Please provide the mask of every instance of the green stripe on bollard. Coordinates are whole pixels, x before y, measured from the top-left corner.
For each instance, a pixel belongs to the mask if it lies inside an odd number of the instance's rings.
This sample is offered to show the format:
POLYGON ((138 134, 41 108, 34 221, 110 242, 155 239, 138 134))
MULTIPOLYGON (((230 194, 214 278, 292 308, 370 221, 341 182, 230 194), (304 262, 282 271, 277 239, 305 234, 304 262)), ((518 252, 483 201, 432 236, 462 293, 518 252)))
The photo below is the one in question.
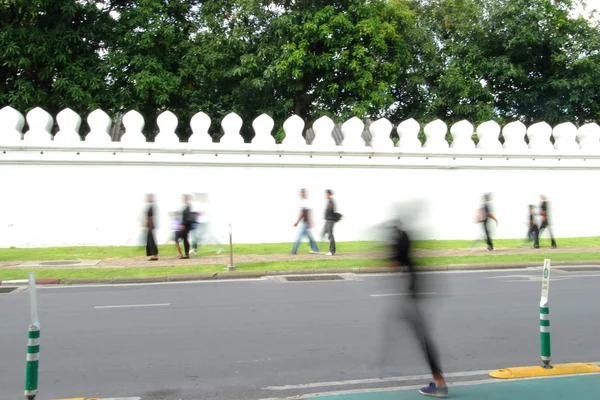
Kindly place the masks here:
POLYGON ((540 329, 541 351, 541 358, 544 364, 549 365, 551 358, 551 351, 550 330, 549 307, 540 307, 540 329))
POLYGON ((34 399, 37 394, 38 384, 39 357, 40 343, 40 332, 39 328, 32 324, 29 328, 27 352, 26 367, 25 396, 29 399, 34 399))

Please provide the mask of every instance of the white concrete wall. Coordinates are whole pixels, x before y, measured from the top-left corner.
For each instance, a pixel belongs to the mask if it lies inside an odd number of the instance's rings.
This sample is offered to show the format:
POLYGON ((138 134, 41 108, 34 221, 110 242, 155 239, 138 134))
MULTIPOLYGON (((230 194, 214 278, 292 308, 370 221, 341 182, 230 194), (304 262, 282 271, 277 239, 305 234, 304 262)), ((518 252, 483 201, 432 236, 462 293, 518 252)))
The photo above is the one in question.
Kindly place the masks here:
POLYGON ((299 188, 307 188, 321 228, 325 189, 333 188, 343 220, 335 227, 338 241, 374 239, 373 227, 391 217, 397 203, 417 202, 424 207, 416 218, 411 208, 403 208, 405 213, 417 219, 424 239, 474 239, 481 234, 473 220, 482 192, 493 192, 495 211, 501 223, 494 232, 495 238, 521 238, 526 233, 527 203, 539 203, 539 194, 547 194, 552 203, 555 234, 560 237, 600 236, 598 211, 600 167, 600 127, 592 123, 578 128, 568 123, 553 128, 543 123, 528 128, 518 122, 504 126, 504 146, 497 140, 501 127, 491 121, 478 126, 479 146, 470 139, 474 127, 464 120, 450 128, 455 140, 450 147, 443 137, 448 129, 441 120, 425 126, 427 141, 423 146, 415 140, 420 128, 413 119, 397 126, 401 138, 396 147, 389 137, 393 124, 383 119, 371 124, 372 143, 361 143, 362 122, 354 118, 343 126, 344 143, 338 147, 331 138, 332 122, 325 118, 314 123, 315 141, 308 146, 301 135, 303 120, 293 117, 285 123, 286 139, 282 145, 275 145, 270 134, 273 120, 263 115, 253 124, 258 133, 252 144, 244 144, 239 133, 242 121, 232 113, 222 123, 225 134, 220 143, 211 143, 206 131, 212 121, 203 113, 193 118, 194 135, 188 143, 180 143, 174 132, 178 119, 169 112, 158 117, 161 132, 155 143, 146 143, 140 132, 144 120, 135 112, 123 118, 127 131, 120 143, 106 138, 111 119, 99 110, 87 117, 91 130, 83 142, 78 136, 81 118, 68 110, 58 115, 60 131, 53 139, 49 132, 53 118, 39 108, 27 115, 30 130, 22 134, 24 119, 16 110, 5 108, 0 111, 0 175, 3 189, 0 198, 0 247, 32 247, 90 245, 139 245, 145 193, 155 193, 159 215, 158 241, 168 241, 170 226, 167 213, 179 209, 181 193, 209 193, 215 234, 225 242, 230 222, 233 226, 235 243, 288 242, 294 240, 299 188), (550 143, 550 134, 555 136, 556 144, 550 143), (531 142, 527 145, 524 140, 526 132, 531 142))

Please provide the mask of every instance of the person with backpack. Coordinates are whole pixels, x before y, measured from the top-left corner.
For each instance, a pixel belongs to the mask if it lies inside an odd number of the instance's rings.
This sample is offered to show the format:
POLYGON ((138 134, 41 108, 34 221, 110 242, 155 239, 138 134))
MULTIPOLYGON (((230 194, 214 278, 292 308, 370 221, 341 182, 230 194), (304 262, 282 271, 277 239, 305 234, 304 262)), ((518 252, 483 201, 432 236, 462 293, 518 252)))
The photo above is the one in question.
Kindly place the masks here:
POLYGON ((329 252, 325 255, 331 256, 335 255, 336 251, 336 244, 334 235, 333 230, 335 223, 341 219, 341 215, 336 210, 336 206, 334 201, 332 197, 334 192, 329 188, 325 193, 325 197, 327 200, 327 205, 325 211, 325 225, 321 237, 323 238, 327 235, 330 243, 329 248, 329 252))

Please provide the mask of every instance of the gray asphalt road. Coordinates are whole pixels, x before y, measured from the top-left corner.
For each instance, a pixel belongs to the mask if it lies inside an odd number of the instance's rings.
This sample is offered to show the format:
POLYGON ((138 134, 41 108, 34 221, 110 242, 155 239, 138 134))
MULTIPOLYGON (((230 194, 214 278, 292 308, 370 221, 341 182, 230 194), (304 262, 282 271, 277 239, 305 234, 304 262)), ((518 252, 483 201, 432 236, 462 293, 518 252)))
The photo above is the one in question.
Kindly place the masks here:
MULTIPOLYGON (((428 374, 427 367, 409 332, 401 325, 383 329, 405 293, 402 276, 357 276, 351 281, 282 283, 273 279, 251 281, 205 282, 134 286, 40 288, 38 292, 41 324, 40 400, 67 397, 114 397, 141 396, 143 400, 204 399, 232 400, 282 397, 309 392, 369 387, 375 383, 359 381, 367 378, 428 374), (308 388, 298 388, 293 385, 344 380, 360 380, 343 384, 314 385, 308 388), (393 344, 382 352, 384 333, 394 332, 393 344), (288 389, 263 389, 292 384, 288 389), (381 353, 386 353, 387 360, 382 368, 381 353)), ((519 271, 428 274, 430 296, 426 314, 430 319, 446 373, 539 364, 539 303, 541 287, 541 269, 519 271)), ((600 331, 600 310, 597 304, 600 272, 564 272, 554 269, 552 275, 550 294, 553 358, 554 362, 600 361, 597 336, 600 331)), ((29 298, 27 290, 19 293, 0 296, 0 399, 23 399, 23 389, 29 298)))

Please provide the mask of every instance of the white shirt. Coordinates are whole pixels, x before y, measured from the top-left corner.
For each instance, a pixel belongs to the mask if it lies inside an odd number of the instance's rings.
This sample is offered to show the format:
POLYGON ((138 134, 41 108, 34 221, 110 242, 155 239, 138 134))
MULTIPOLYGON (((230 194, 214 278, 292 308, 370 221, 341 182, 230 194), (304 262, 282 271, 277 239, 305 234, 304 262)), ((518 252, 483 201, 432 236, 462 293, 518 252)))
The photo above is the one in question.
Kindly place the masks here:
MULTIPOLYGON (((310 205, 310 204, 307 199, 301 199, 299 205, 301 213, 303 211, 308 211, 312 210, 312 207, 310 205)), ((302 222, 307 223, 308 221, 303 218, 301 221, 302 222)))
POLYGON ((313 208, 310 206, 310 202, 309 204, 308 199, 301 199, 299 205, 300 203, 300 209, 301 211, 306 210, 310 210, 313 208))

